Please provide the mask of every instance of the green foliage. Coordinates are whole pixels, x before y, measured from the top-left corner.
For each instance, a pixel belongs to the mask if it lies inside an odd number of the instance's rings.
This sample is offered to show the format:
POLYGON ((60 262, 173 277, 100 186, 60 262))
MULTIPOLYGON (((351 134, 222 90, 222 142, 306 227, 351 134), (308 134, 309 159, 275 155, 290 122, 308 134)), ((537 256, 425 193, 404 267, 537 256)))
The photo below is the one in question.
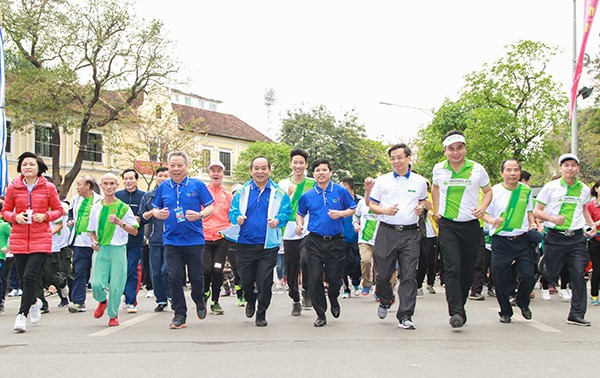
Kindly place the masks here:
POLYGON ((236 182, 243 183, 251 179, 250 172, 250 165, 252 160, 258 156, 264 156, 268 158, 271 163, 272 169, 270 177, 276 183, 282 179, 288 177, 290 173, 290 168, 289 163, 290 159, 289 154, 293 148, 284 143, 264 142, 254 142, 245 150, 241 152, 233 173, 236 182))
POLYGON ((464 130, 467 141, 468 157, 482 164, 488 172, 493 182, 499 181, 499 168, 503 159, 515 158, 521 161, 523 167, 532 173, 535 179, 546 180, 550 175, 546 165, 560 152, 553 138, 566 119, 565 112, 567 99, 559 85, 546 70, 547 65, 556 53, 556 48, 538 42, 522 41, 508 47, 506 55, 490 66, 486 64, 481 71, 474 72, 466 76, 466 83, 458 101, 446 100, 430 125, 420 131, 417 143, 419 156, 416 169, 429 175, 433 165, 444 159, 441 137, 450 129, 464 130))
POLYGON ((354 111, 345 113, 342 119, 337 119, 329 112, 325 106, 319 106, 308 110, 297 109, 288 111, 287 117, 282 122, 281 141, 296 148, 301 148, 309 152, 309 166, 316 158, 328 158, 333 164, 333 179, 338 181, 346 177, 352 177, 358 185, 367 177, 377 177, 380 173, 388 171, 390 167, 386 152, 386 147, 380 142, 367 139, 364 125, 360 124, 354 111))

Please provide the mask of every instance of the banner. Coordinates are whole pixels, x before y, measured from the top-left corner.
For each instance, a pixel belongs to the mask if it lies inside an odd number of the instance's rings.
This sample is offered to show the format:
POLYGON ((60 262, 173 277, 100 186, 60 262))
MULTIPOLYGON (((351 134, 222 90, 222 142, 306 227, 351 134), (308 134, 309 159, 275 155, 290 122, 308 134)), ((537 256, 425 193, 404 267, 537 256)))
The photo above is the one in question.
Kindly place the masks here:
POLYGON ((0 194, 4 195, 8 182, 8 165, 6 153, 6 144, 7 134, 4 104, 5 106, 5 61, 4 46, 3 31, 0 26, 0 194))
POLYGON ((587 43, 598 4, 599 0, 585 0, 584 17, 584 25, 582 42, 576 64, 574 72, 573 82, 571 90, 570 117, 573 118, 577 95, 579 82, 582 73, 584 56, 587 43))

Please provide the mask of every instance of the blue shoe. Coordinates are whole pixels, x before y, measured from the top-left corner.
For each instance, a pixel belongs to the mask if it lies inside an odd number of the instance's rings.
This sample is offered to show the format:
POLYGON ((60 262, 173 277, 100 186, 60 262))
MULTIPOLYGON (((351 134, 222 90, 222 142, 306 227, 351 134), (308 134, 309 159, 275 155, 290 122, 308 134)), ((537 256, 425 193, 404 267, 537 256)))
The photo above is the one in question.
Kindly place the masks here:
POLYGON ((363 287, 362 291, 361 292, 362 295, 364 296, 368 296, 370 292, 370 287, 363 287))
POLYGON ((595 306, 600 305, 600 300, 599 302, 598 296, 592 296, 591 299, 590 304, 595 306))

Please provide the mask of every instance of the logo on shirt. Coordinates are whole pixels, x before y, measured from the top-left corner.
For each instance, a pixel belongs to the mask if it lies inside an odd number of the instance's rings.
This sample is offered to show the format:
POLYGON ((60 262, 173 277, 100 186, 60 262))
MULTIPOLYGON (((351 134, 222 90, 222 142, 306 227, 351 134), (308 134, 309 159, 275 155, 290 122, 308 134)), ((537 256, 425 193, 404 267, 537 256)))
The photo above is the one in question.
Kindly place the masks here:
POLYGON ((187 195, 189 197, 197 197, 197 193, 195 192, 188 192, 187 195))
POLYGON ((449 186, 468 186, 472 185, 472 180, 470 179, 450 179, 444 181, 444 185, 449 186))
POLYGON ((568 196, 563 196, 559 198, 559 202, 563 203, 578 204, 582 201, 581 200, 580 197, 568 196))

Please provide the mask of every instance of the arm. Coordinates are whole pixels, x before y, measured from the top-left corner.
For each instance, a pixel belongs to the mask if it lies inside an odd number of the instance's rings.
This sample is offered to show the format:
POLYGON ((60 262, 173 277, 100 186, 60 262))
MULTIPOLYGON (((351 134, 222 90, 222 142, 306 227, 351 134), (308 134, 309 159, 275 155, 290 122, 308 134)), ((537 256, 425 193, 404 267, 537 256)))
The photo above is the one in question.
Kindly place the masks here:
POLYGON ((277 227, 282 228, 286 225, 290 217, 292 212, 290 199, 286 193, 282 191, 282 200, 279 209, 278 213, 273 220, 268 220, 269 227, 273 228, 277 227))
POLYGON ((97 237, 96 233, 92 231, 89 234, 92 240, 92 249, 96 251, 98 251, 100 248, 97 239, 97 237))
POLYGON ((14 212, 15 208, 14 195, 14 188, 12 184, 10 184, 7 189, 4 204, 2 210, 2 217, 8 222, 13 224, 18 223, 22 222, 17 222, 16 217, 17 214, 14 212))
POLYGON ((565 222, 565 217, 563 216, 554 216, 550 214, 549 214, 545 211, 545 207, 546 205, 538 201, 535 206, 533 213, 535 217, 543 221, 545 221, 553 223, 557 225, 561 225, 565 222))
POLYGON ((304 219, 305 217, 299 214, 296 214, 296 234, 298 235, 302 235, 304 228, 304 219))
POLYGON ((592 218, 586 206, 584 206, 583 209, 583 215, 587 225, 590 225, 591 229, 589 232, 586 232, 586 235, 592 237, 590 236, 595 236, 597 228, 597 227, 592 218))
MULTIPOLYGON (((47 187, 49 194, 48 200, 49 202, 49 206, 51 210, 44 213, 42 213, 46 219, 40 221, 48 221, 48 222, 56 220, 63 216, 63 208, 55 186, 47 183, 47 187)), ((36 214, 34 214, 34 220, 36 220, 35 217, 36 214)))
POLYGON ((51 235, 54 235, 60 232, 63 228, 63 222, 58 222, 60 223, 55 223, 51 233, 51 235))
POLYGON ((439 209, 439 194, 440 196, 439 186, 435 184, 433 184, 431 189, 432 201, 433 201, 434 217, 439 220, 442 216, 438 213, 439 209))
POLYGON ((371 201, 370 197, 375 181, 373 178, 369 177, 365 179, 364 183, 365 193, 364 197, 365 201, 365 205, 368 207, 369 206, 371 201))
POLYGON ((472 213, 475 217, 480 218, 482 218, 484 214, 492 199, 492 189, 490 184, 488 184, 488 185, 482 188, 481 189, 484 193, 481 204, 477 207, 478 208, 473 209, 472 213))

